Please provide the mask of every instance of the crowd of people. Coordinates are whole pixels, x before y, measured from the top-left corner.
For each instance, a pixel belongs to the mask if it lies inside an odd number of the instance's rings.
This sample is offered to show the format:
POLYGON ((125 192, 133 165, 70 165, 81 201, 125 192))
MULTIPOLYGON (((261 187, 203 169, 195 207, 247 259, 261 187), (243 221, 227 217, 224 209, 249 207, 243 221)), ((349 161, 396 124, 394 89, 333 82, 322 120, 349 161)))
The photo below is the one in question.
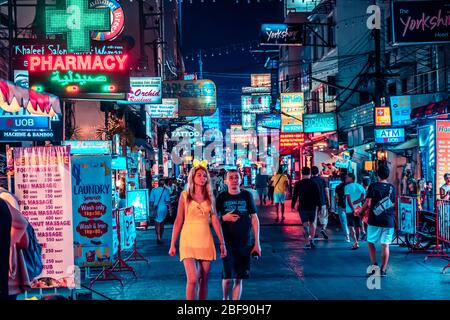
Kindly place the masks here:
MULTIPOLYGON (((186 177, 176 179, 159 179, 158 187, 151 189, 150 200, 151 216, 155 221, 156 242, 163 245, 164 223, 174 223, 168 255, 174 256, 178 253, 186 274, 186 300, 206 299, 208 292, 208 278, 212 260, 217 260, 211 225, 219 241, 220 257, 222 261, 222 285, 223 299, 240 300, 244 280, 249 278, 252 257, 257 260, 261 255, 260 230, 257 207, 252 192, 244 189, 242 173, 236 169, 210 173, 206 165, 197 162, 186 177)), ((389 258, 389 246, 394 237, 395 219, 396 187, 387 181, 391 171, 387 164, 379 163, 377 167, 377 181, 372 183, 368 177, 363 177, 359 185, 353 172, 342 171, 339 176, 341 182, 335 189, 336 214, 344 232, 344 241, 352 242, 351 250, 359 250, 361 241, 367 241, 370 261, 369 275, 376 273, 386 277, 389 258), (379 266, 376 251, 377 245, 381 245, 381 258, 379 266)), ((257 174, 255 186, 262 207, 269 203, 276 206, 276 222, 285 221, 285 209, 286 195, 292 196, 291 209, 300 215, 304 231, 305 249, 315 249, 318 236, 329 239, 327 229, 332 199, 328 184, 317 166, 301 168, 301 179, 295 183, 291 191, 291 178, 280 168, 273 177, 257 174)), ((5 299, 15 299, 29 284, 30 280, 24 272, 23 262, 19 250, 29 247, 28 221, 20 214, 18 199, 6 189, 0 187, 0 298, 5 299)), ((450 200, 450 172, 444 175, 445 183, 439 189, 439 199, 450 200)), ((412 183, 407 171, 403 193, 407 195, 412 183)), ((426 188, 433 188, 428 182, 426 188)))

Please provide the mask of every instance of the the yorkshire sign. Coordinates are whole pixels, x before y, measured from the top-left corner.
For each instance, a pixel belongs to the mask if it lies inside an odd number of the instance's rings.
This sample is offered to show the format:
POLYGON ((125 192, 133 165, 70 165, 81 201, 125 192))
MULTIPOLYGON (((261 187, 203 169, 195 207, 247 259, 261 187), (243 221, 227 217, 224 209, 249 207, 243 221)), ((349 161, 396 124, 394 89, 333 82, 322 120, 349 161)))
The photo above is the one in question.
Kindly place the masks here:
POLYGON ((303 38, 302 33, 302 25, 298 24, 262 24, 260 32, 260 43, 263 45, 269 45, 292 46, 301 46, 303 38))
POLYGON ((403 45, 425 43, 445 43, 450 42, 450 3, 447 1, 429 1, 394 1, 392 5, 392 14, 393 40, 394 44, 403 45))

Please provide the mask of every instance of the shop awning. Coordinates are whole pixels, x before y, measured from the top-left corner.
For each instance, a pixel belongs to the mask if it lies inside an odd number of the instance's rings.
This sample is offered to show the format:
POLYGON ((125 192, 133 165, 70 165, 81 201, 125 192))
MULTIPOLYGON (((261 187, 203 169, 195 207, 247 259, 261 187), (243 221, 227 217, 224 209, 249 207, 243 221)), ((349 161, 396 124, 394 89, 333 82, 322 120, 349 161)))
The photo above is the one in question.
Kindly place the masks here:
POLYGON ((414 148, 418 146, 418 139, 416 138, 409 140, 392 148, 389 148, 389 150, 394 151, 400 151, 414 148))
POLYGON ((33 115, 53 117, 57 114, 61 114, 61 109, 59 97, 45 93, 41 93, 14 85, 13 83, 2 80, 0 80, 0 108, 7 112, 14 113, 22 111, 25 109, 33 115))
POLYGON ((414 120, 442 115, 444 115, 450 113, 450 98, 448 98, 435 103, 432 103, 413 109, 411 113, 411 119, 414 120))

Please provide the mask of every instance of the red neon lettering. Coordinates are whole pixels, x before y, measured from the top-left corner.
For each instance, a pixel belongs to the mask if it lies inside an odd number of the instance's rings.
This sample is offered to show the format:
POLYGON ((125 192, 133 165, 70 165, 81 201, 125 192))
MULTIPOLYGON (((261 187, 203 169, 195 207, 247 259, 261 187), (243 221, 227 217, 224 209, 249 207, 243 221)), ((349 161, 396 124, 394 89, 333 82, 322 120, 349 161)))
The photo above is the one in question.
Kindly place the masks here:
POLYGON ((91 70, 95 71, 95 70, 99 69, 97 70, 102 70, 103 68, 102 58, 98 55, 94 57, 94 61, 91 67, 91 70))
POLYGON ((30 71, 35 71, 35 68, 40 65, 40 57, 38 56, 31 56, 29 60, 29 65, 30 71))
POLYGON ((104 59, 104 65, 105 69, 110 70, 108 71, 112 71, 114 70, 115 64, 114 62, 115 60, 113 56, 106 56, 104 59))
POLYGON ((72 55, 68 55, 66 58, 66 64, 67 70, 75 70, 77 66, 76 61, 76 56, 72 55))
MULTIPOLYGON (((65 71, 66 69, 64 61, 62 56, 56 56, 55 62, 54 63, 52 69, 56 70, 60 70, 65 71)), ((49 60, 51 61, 52 60, 50 55, 49 60)))
POLYGON ((125 63, 128 57, 127 55, 119 56, 121 55, 116 55, 116 58, 119 64, 119 70, 124 70, 125 68, 125 63))
POLYGON ((85 56, 85 59, 77 59, 77 69, 75 70, 89 70, 90 68, 91 60, 91 56, 85 56))

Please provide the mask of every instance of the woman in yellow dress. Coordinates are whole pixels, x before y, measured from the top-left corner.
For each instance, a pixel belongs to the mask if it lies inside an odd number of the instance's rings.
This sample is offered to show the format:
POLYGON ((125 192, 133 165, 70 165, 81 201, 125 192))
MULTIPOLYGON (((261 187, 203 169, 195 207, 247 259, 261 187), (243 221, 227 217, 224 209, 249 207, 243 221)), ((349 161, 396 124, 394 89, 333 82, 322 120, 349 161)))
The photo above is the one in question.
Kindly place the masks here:
POLYGON ((186 290, 186 299, 189 300, 206 300, 208 291, 207 284, 211 261, 216 259, 216 252, 210 225, 210 221, 220 241, 221 258, 226 257, 226 250, 221 225, 215 210, 214 199, 211 186, 211 180, 205 164, 195 163, 189 174, 187 191, 183 191, 180 197, 177 215, 173 229, 172 238, 169 255, 176 256, 176 241, 180 235, 180 240, 179 244, 180 258, 184 265, 187 279, 186 290))

